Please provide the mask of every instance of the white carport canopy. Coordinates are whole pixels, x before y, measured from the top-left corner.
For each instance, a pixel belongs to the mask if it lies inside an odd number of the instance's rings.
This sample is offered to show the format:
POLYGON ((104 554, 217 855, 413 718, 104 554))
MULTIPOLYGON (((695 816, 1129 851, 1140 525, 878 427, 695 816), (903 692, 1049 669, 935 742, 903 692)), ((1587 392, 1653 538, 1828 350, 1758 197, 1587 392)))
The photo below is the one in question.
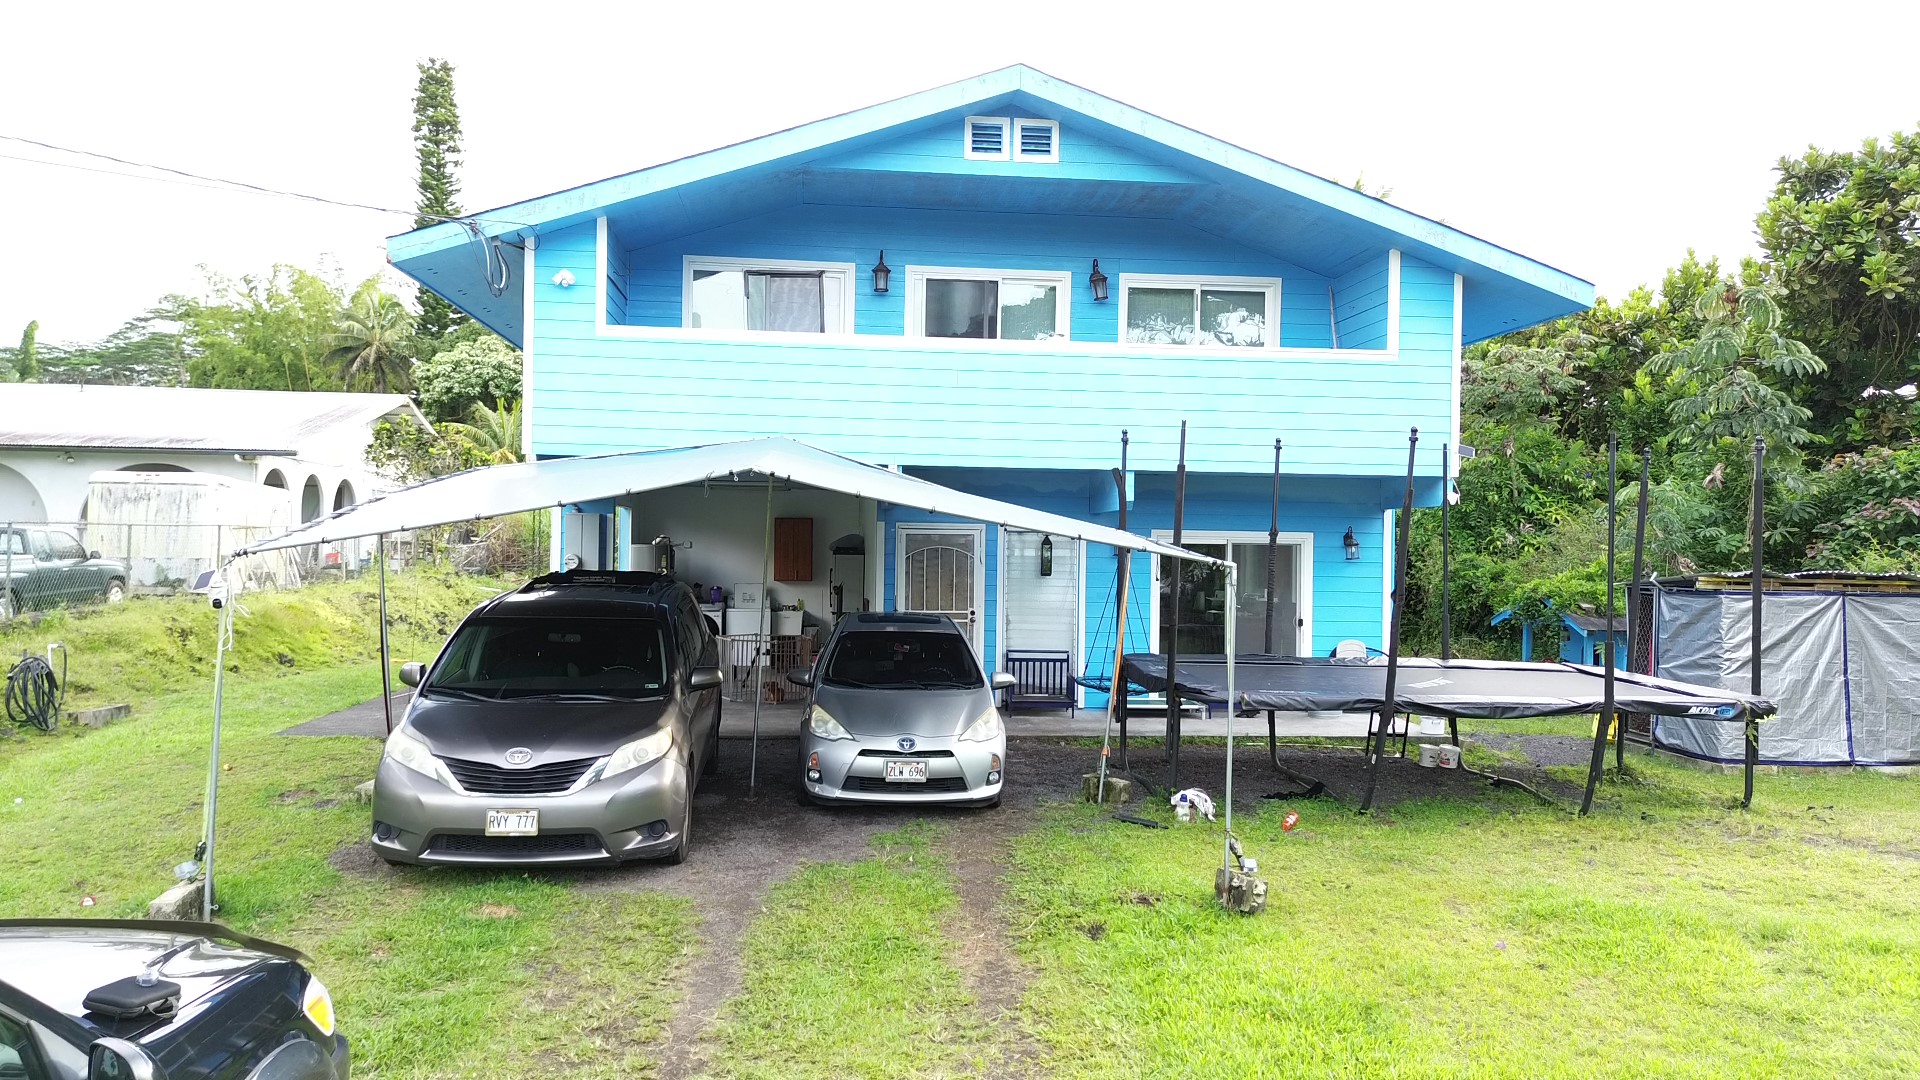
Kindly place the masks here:
POLYGON ((235 552, 235 556, 424 528, 743 476, 766 477, 965 519, 1224 566, 1226 562, 1121 530, 960 491, 885 468, 866 464, 785 438, 768 438, 685 448, 568 458, 482 468, 427 481, 360 503, 235 552))

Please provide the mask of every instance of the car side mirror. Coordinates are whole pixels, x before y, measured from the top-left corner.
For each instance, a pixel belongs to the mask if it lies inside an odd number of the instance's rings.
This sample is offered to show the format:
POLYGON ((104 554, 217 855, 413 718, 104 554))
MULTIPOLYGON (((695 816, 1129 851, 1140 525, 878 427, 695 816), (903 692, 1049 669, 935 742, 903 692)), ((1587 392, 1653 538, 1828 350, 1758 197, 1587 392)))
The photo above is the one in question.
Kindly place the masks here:
POLYGON ((724 682, 724 678, 721 671, 718 667, 700 667, 692 670, 688 676, 688 689, 697 691, 720 688, 724 682))
POLYGON ((101 1038, 90 1045, 88 1057, 88 1080, 164 1080, 163 1075, 153 1060, 144 1049, 128 1041, 115 1038, 101 1038))
POLYGON ((788 673, 786 677, 789 682, 805 687, 811 687, 815 685, 815 675, 812 669, 800 669, 788 673))
POLYGON ((1007 672, 996 672, 992 675, 990 684, 992 689, 996 691, 1016 689, 1019 680, 1012 674, 1007 672))
POLYGON ((402 665, 399 672, 400 681, 410 687, 419 687, 424 677, 424 665, 418 662, 407 662, 402 665))

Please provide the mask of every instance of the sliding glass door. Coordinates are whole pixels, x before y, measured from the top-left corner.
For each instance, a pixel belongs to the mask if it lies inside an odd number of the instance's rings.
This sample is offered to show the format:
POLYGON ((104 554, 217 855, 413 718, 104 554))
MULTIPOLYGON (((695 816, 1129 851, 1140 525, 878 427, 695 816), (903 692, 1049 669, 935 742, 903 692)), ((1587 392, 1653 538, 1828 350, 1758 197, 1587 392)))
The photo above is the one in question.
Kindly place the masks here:
POLYGON ((1177 640, 1182 655, 1221 654, 1226 648, 1226 619, 1235 619, 1236 649, 1243 654, 1267 651, 1280 655, 1297 655, 1305 645, 1306 614, 1302 600, 1304 540, 1290 536, 1275 547, 1274 583, 1270 639, 1268 618, 1268 539, 1263 535, 1245 534, 1245 539, 1205 533, 1210 538, 1183 542, 1188 549, 1216 558, 1232 560, 1238 571, 1237 596, 1228 597, 1225 568, 1162 557, 1156 558, 1158 630, 1157 649, 1177 640), (1173 601, 1173 574, 1182 573, 1178 606, 1173 601))

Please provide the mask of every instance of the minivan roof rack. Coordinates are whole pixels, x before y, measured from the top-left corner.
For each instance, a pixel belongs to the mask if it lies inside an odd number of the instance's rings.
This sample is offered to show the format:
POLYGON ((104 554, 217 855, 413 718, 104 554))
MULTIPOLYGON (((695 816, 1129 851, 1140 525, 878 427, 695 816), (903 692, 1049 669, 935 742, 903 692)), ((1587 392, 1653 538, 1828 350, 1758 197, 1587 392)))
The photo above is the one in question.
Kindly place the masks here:
POLYGON ((648 590, 674 581, 670 576, 648 571, 625 571, 576 569, 550 573, 531 579, 523 589, 556 586, 603 586, 641 590, 648 590))

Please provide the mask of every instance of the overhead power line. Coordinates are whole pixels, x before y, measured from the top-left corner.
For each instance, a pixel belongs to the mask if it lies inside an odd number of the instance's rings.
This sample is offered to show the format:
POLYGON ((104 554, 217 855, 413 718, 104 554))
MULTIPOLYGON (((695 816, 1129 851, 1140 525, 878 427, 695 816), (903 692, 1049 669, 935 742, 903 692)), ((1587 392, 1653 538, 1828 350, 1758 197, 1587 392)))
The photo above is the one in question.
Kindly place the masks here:
MULTIPOLYGON (((237 189, 269 196, 301 200, 325 205, 397 215, 412 218, 430 218, 442 222, 458 222, 472 231, 480 215, 448 216, 336 199, 211 176, 171 167, 136 161, 100 152, 71 148, 19 136, 0 133, 0 140, 32 146, 56 152, 101 160, 129 167, 164 173, 198 182, 182 186, 208 187, 212 191, 237 189)), ((68 168, 126 178, 179 184, 183 181, 157 176, 146 176, 41 159, 0 155, 4 159, 68 168)), ((535 228, 527 223, 490 217, 493 222, 525 228, 535 228)))

